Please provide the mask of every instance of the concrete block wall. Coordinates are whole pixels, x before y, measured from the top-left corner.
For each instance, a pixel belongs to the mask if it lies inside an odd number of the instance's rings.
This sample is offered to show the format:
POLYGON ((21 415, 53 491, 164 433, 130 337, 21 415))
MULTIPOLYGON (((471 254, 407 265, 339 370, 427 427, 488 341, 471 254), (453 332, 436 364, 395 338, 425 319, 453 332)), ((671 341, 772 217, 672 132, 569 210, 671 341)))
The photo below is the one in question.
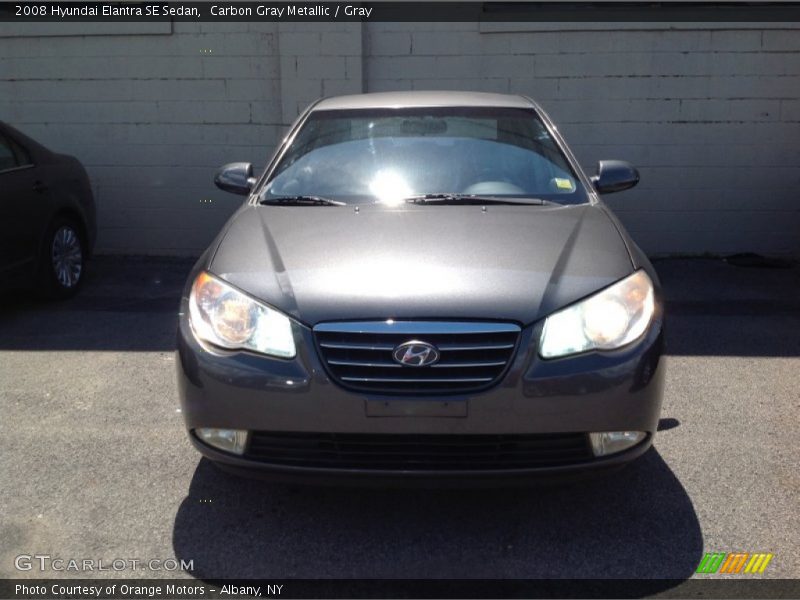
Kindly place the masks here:
POLYGON ((170 35, 133 35, 38 37, 0 37, 0 117, 54 150, 78 156, 88 170, 97 201, 99 226, 98 251, 114 253, 193 254, 205 247, 242 199, 216 190, 211 180, 216 167, 231 160, 249 160, 263 165, 267 148, 275 144, 283 128, 280 100, 280 66, 277 57, 277 33, 274 25, 174 23, 170 35))
POLYGON ((363 90, 361 24, 328 25, 317 23, 175 23, 166 35, 129 35, 121 28, 121 35, 0 36, 0 117, 54 150, 78 156, 89 172, 98 205, 99 233, 97 247, 99 253, 200 254, 243 199, 215 189, 211 178, 219 165, 236 160, 251 161, 260 170, 287 128, 304 107, 321 96, 359 92, 363 90))
POLYGON ((800 256, 800 29, 687 29, 655 28, 651 24, 610 31, 528 31, 520 24, 483 30, 479 23, 369 23, 365 35, 365 67, 368 92, 401 89, 468 89, 525 94, 537 100, 552 116, 587 171, 593 172, 598 159, 613 158, 629 160, 639 167, 642 178, 638 188, 605 198, 640 244, 650 254, 730 253, 747 251, 800 256))
POLYGON ((363 56, 362 27, 360 23, 335 24, 315 23, 280 23, 279 28, 279 53, 281 66, 283 119, 285 123, 291 123, 306 106, 323 96, 359 93, 363 91, 363 56))
POLYGON ((641 245, 650 254, 755 252, 800 255, 800 30, 787 28, 699 29, 634 26, 608 31, 537 31, 518 23, 489 27, 476 23, 387 23, 345 24, 303 23, 175 23, 160 35, 132 34, 127 26, 119 35, 0 36, 0 117, 58 151, 77 155, 90 173, 99 205, 99 252, 165 254, 196 254, 206 246, 242 199, 216 190, 211 179, 220 163, 247 159, 260 167, 300 110, 321 95, 403 89, 455 89, 523 93, 537 99, 555 119, 587 170, 600 158, 622 158, 636 163, 643 177, 639 188, 606 198, 641 245))

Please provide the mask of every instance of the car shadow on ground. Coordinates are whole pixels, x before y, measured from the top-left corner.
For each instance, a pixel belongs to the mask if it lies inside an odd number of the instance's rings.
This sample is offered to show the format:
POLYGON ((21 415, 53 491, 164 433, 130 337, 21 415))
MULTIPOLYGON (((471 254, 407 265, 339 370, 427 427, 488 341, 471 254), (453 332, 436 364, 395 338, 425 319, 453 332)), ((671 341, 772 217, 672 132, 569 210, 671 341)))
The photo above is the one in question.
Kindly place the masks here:
POLYGON ((691 576, 700 561, 703 544, 699 522, 688 494, 654 448, 624 469, 590 481, 542 487, 474 490, 370 489, 292 486, 240 478, 223 472, 206 459, 199 460, 187 496, 176 514, 173 537, 176 558, 193 561, 195 576, 204 579, 241 578, 473 578, 512 579, 563 578, 650 578, 648 593, 666 589, 691 576))
POLYGON ((0 350, 149 352, 174 350, 181 293, 195 259, 167 258, 99 257, 90 262, 83 286, 75 297, 58 302, 43 300, 31 291, 8 292, 0 296, 0 350))

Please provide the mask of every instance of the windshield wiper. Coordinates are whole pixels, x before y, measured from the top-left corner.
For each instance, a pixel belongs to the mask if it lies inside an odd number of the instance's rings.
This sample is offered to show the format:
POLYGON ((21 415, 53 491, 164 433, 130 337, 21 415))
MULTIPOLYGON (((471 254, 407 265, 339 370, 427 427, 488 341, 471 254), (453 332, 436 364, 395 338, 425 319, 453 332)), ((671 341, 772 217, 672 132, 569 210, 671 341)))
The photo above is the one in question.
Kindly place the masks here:
POLYGON ((419 204, 441 204, 464 205, 504 204, 523 205, 536 205, 553 204, 543 199, 532 197, 521 197, 501 196, 474 194, 444 193, 430 193, 406 197, 404 201, 408 203, 419 204))
POLYGON ((345 202, 330 199, 323 197, 311 195, 298 195, 294 196, 283 196, 271 198, 262 198, 259 204, 266 205, 301 206, 346 206, 345 202))

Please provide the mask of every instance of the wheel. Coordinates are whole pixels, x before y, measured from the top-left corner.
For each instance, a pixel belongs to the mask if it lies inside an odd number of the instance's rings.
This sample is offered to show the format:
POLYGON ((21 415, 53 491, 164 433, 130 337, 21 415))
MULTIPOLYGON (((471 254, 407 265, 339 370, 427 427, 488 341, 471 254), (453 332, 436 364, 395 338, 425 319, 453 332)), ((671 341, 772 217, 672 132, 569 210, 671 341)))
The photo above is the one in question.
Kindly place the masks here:
POLYGON ((42 291, 46 297, 62 299, 70 297, 76 293, 83 281, 85 274, 85 261, 87 244, 81 229, 73 219, 58 216, 49 227, 45 240, 45 245, 41 267, 42 275, 42 291))

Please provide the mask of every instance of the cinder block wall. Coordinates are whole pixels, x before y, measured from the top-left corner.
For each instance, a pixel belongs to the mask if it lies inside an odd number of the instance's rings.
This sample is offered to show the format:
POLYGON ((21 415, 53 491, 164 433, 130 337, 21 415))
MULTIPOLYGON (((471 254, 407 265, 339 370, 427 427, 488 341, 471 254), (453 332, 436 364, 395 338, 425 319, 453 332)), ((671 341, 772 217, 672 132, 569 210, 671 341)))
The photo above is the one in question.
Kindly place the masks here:
POLYGON ((55 149, 79 156, 90 173, 99 204, 99 252, 166 254, 196 254, 206 245, 242 199, 215 190, 210 178, 221 163, 247 159, 260 166, 303 106, 322 95, 405 89, 466 89, 530 94, 549 111, 588 170, 601 158, 625 158, 639 166, 643 181, 637 189, 606 198, 641 245, 651 254, 757 252, 800 256, 800 29, 784 28, 686 29, 627 24, 611 32, 601 24, 582 24, 582 31, 565 31, 556 24, 399 23, 338 24, 176 23, 159 34, 94 35, 48 36, 0 34, 0 117, 55 149))
POLYGON ((54 150, 77 156, 89 171, 98 207, 98 253, 198 255, 210 242, 243 198, 216 190, 211 178, 222 163, 245 159, 260 169, 300 109, 322 95, 362 91, 360 23, 332 29, 324 24, 220 23, 178 23, 167 28, 167 33, 71 36, 0 35, 0 118, 54 150))

